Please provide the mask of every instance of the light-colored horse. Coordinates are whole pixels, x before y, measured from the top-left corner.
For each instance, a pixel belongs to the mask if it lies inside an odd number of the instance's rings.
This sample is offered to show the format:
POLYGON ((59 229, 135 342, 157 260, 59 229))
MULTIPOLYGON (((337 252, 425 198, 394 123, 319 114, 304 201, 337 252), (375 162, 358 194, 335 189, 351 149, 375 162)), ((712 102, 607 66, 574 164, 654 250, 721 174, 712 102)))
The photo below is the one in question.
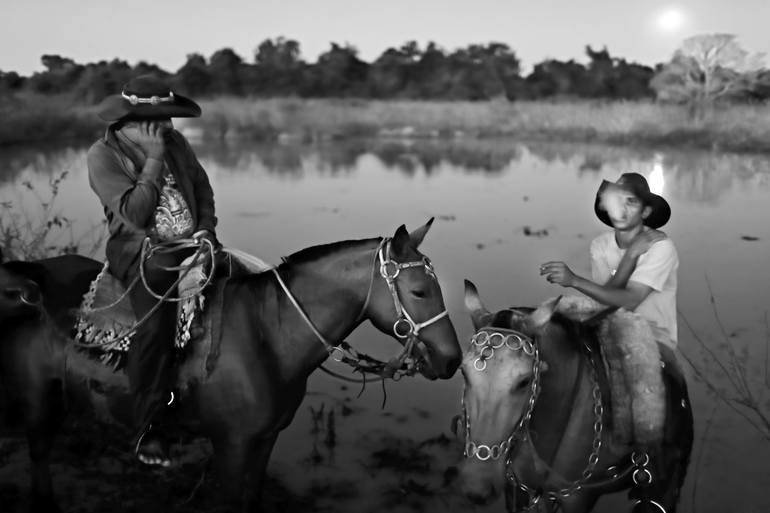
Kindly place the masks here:
POLYGON ((558 299, 547 303, 535 310, 528 308, 505 309, 492 313, 484 307, 473 284, 466 281, 465 299, 476 333, 464 355, 461 367, 465 382, 463 397, 464 410, 461 424, 466 442, 460 476, 463 492, 473 503, 484 504, 492 502, 505 492, 507 511, 562 511, 566 513, 583 513, 591 510, 601 494, 630 488, 634 511, 674 512, 689 460, 693 434, 692 419, 686 385, 674 365, 666 365, 663 378, 666 390, 666 418, 662 446, 649 448, 644 452, 627 447, 620 451, 610 442, 609 401, 596 341, 595 319, 581 323, 554 312, 558 299))

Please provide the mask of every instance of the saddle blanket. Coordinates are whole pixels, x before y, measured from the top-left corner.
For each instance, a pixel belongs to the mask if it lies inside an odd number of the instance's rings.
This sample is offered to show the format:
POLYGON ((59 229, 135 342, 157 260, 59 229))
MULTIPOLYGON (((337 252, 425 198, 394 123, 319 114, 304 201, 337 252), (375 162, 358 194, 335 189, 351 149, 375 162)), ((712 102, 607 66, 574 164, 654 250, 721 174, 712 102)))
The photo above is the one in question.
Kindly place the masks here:
MULTIPOLYGON (((124 365, 126 355, 131 343, 132 330, 138 322, 123 284, 109 273, 107 263, 93 281, 81 304, 76 316, 75 339, 81 348, 104 363, 117 369, 124 365)), ((200 324, 206 304, 206 292, 203 288, 208 278, 203 263, 184 271, 191 264, 192 256, 181 263, 183 269, 180 273, 185 273, 177 288, 177 297, 184 299, 178 302, 175 342, 176 349, 182 351, 190 341, 203 334, 212 332, 201 327, 196 330, 193 326, 200 324)), ((256 273, 271 269, 270 265, 258 258, 233 248, 221 248, 226 255, 227 268, 224 277, 216 279, 224 281, 235 274, 234 268, 243 272, 256 273)), ((143 286, 140 280, 135 286, 143 286)))
MULTIPOLYGON (((636 313, 620 309, 608 315, 599 322, 597 333, 602 360, 610 391, 613 442, 619 445, 650 445, 662 440, 666 405, 665 387, 663 382, 662 357, 659 345, 667 343, 655 335, 660 332, 648 321, 636 313)), ((563 296, 559 302, 556 311, 575 321, 585 321, 608 307, 589 298, 580 296, 563 296)))

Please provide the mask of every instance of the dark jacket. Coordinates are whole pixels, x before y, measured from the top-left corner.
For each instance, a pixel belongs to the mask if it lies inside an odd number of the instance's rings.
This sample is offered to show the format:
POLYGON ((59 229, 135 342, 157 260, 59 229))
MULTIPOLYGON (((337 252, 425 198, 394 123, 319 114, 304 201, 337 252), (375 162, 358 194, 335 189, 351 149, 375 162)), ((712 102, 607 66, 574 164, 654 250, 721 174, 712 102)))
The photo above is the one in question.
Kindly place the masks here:
MULTIPOLYGON (((103 206, 108 223, 109 237, 106 246, 106 254, 111 273, 119 279, 124 280, 128 271, 139 257, 142 242, 150 233, 160 192, 156 181, 143 179, 141 174, 144 166, 144 158, 122 150, 116 138, 114 131, 110 126, 103 137, 94 143, 88 152, 87 159, 90 186, 97 194, 103 206)), ((208 177, 185 138, 174 129, 166 141, 165 162, 175 178, 191 212, 196 231, 208 230, 215 235, 216 220, 213 193, 208 177)))

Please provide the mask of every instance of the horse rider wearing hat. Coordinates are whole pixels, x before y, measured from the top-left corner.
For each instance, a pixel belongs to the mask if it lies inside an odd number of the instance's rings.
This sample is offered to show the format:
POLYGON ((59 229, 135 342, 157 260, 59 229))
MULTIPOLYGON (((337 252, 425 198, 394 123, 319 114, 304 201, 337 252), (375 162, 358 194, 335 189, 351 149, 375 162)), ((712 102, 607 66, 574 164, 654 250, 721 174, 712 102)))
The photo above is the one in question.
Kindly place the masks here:
POLYGON ((104 136, 91 146, 87 158, 90 184, 102 203, 108 224, 106 255, 110 272, 128 288, 130 283, 129 297, 137 319, 147 318, 137 326, 127 357, 127 372, 134 401, 133 415, 136 429, 135 454, 143 464, 166 466, 170 464, 167 439, 161 427, 165 411, 173 398, 173 352, 176 323, 176 302, 159 301, 147 289, 161 295, 173 286, 179 275, 178 271, 169 271, 193 253, 193 248, 172 252, 151 252, 149 258, 140 265, 146 238, 153 245, 184 239, 208 239, 214 248, 218 247, 215 230, 217 222, 212 189, 208 177, 185 138, 173 128, 171 117, 200 117, 200 107, 193 101, 172 91, 166 83, 152 75, 143 75, 130 80, 119 94, 107 97, 100 105, 98 115, 109 124, 104 136))
POLYGON ((562 261, 551 261, 540 265, 540 272, 549 282, 573 288, 607 306, 624 308, 639 314, 650 322, 657 339, 666 342, 673 350, 677 343, 677 315, 676 306, 678 255, 674 244, 659 228, 666 224, 671 214, 670 206, 664 198, 651 192, 646 179, 638 173, 624 173, 615 183, 603 181, 596 195, 594 210, 598 218, 614 230, 595 237, 590 246, 592 280, 577 275, 562 261))

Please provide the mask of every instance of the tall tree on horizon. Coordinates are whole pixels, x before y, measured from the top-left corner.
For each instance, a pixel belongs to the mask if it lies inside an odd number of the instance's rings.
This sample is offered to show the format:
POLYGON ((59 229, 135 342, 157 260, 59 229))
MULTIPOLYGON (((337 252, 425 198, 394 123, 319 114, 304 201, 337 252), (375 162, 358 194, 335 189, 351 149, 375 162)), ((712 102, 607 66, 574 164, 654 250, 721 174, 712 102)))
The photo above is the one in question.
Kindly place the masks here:
POLYGON ((261 96, 290 95, 299 93, 303 70, 307 64, 301 59, 300 43, 295 40, 279 37, 274 40, 267 39, 260 43, 254 54, 254 65, 247 71, 248 77, 246 81, 250 91, 261 96))
POLYGON ((192 53, 187 55, 187 59, 185 63, 176 73, 175 80, 186 94, 198 97, 204 96, 210 94, 211 90, 212 77, 208 68, 208 64, 204 56, 198 53, 192 53))
POLYGON ((764 54, 751 54, 740 46, 735 35, 718 33, 697 35, 686 39, 668 63, 656 74, 651 83, 651 87, 655 90, 658 100, 677 103, 684 103, 690 106, 692 117, 701 121, 706 111, 719 102, 737 98, 747 94, 756 84, 764 70, 764 54))

